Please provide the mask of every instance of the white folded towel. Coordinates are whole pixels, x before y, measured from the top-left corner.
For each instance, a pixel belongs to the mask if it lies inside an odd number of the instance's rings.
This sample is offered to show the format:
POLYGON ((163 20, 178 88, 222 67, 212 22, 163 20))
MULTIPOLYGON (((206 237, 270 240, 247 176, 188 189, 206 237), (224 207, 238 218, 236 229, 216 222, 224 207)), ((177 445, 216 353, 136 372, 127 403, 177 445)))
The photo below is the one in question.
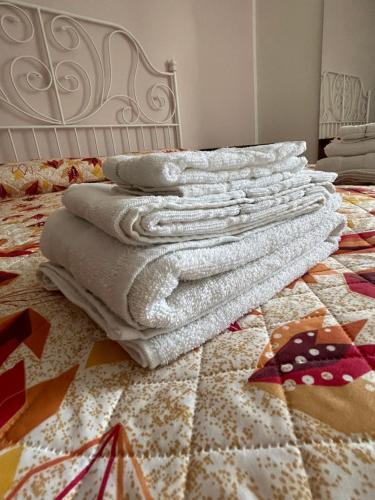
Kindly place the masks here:
POLYGON ((307 164, 306 157, 294 157, 283 161, 289 165, 287 171, 275 173, 268 176, 248 179, 242 179, 224 182, 205 184, 188 184, 176 186, 151 187, 133 186, 128 186, 124 184, 117 184, 117 189, 123 193, 137 196, 152 195, 164 195, 184 197, 199 197, 236 191, 241 190, 254 190, 258 188, 263 188, 271 186, 293 177, 301 173, 307 164))
POLYGON ((338 137, 344 142, 363 139, 375 138, 375 123, 366 123, 368 124, 356 125, 341 126, 338 131, 338 137))
POLYGON ((139 249, 123 245, 85 221, 75 217, 62 208, 49 217, 41 242, 42 251, 51 262, 40 265, 39 275, 48 289, 59 289, 73 302, 81 307, 114 339, 121 342, 130 355, 143 366, 153 367, 166 363, 211 338, 248 310, 271 297, 288 283, 302 274, 310 267, 336 250, 340 232, 344 226, 344 217, 331 212, 340 204, 338 195, 332 195, 327 208, 281 224, 273 224, 266 230, 251 231, 248 238, 230 242, 225 238, 204 242, 190 242, 139 249))
POLYGON ((63 195, 63 203, 69 211, 91 223, 122 242, 131 245, 146 245, 211 238, 224 235, 235 235, 269 223, 290 219, 299 215, 313 211, 323 206, 334 189, 331 183, 336 175, 316 172, 312 174, 307 169, 304 173, 291 177, 276 184, 261 188, 250 188, 198 198, 190 198, 171 196, 137 196, 127 195, 109 184, 84 184, 71 186, 63 195))
POLYGON ((348 156, 352 156, 363 155, 371 153, 375 153, 375 138, 370 139, 360 140, 344 142, 338 139, 335 139, 328 144, 324 149, 325 153, 327 157, 348 156))
POLYGON ((347 157, 335 157, 323 158, 317 162, 316 166, 319 170, 337 173, 336 183, 359 184, 363 183, 368 184, 375 184, 375 153, 370 153, 370 154, 347 157))
POLYGON ((152 195, 170 195, 182 197, 205 197, 209 195, 225 193, 241 190, 250 191, 271 186, 300 174, 307 165, 307 159, 304 157, 291 157, 277 162, 278 168, 283 170, 263 177, 254 177, 242 179, 211 183, 195 184, 184 184, 178 185, 157 187, 131 186, 117 182, 117 189, 123 193, 140 196, 147 194, 152 195))
POLYGON ((291 165, 295 166, 295 161, 285 161, 291 158, 302 154, 306 148, 306 143, 302 141, 280 143, 264 146, 259 146, 244 148, 225 148, 207 152, 199 151, 185 151, 170 153, 155 153, 144 155, 111 157, 104 162, 103 170, 106 177, 119 184, 147 188, 163 188, 169 186, 179 186, 189 184, 215 184, 243 179, 265 177, 275 173, 290 171, 291 165))

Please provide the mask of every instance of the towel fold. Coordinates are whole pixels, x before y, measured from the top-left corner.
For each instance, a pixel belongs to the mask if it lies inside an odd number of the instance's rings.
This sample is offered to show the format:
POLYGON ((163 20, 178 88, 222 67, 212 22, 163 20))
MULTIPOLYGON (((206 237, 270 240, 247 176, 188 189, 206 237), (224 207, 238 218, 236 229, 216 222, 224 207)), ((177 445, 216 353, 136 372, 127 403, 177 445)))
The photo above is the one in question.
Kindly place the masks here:
POLYGON ((336 178, 334 174, 307 171, 265 187, 254 187, 250 184, 240 189, 219 194, 214 194, 199 198, 190 198, 174 196, 134 196, 125 194, 116 187, 106 184, 91 184, 73 185, 63 194, 63 203, 69 211, 91 223, 122 242, 131 245, 146 245, 211 238, 226 235, 236 235, 272 222, 280 222, 316 210, 324 205, 333 191, 331 182, 336 178))
POLYGON ((341 126, 338 131, 338 137, 344 142, 371 138, 375 138, 375 123, 366 123, 368 124, 356 125, 341 126))
MULTIPOLYGON (((153 195, 158 195, 186 197, 199 197, 241 190, 252 191, 257 189, 271 186, 293 177, 301 173, 308 163, 306 157, 292 157, 278 162, 278 167, 284 170, 265 176, 254 178, 256 177, 212 183, 194 184, 185 184, 173 186, 152 187, 138 186, 130 186, 121 182, 117 183, 117 188, 120 192, 136 196, 153 195)), ((267 166, 268 170, 271 167, 267 166)))
POLYGON ((197 151, 185 151, 166 154, 162 153, 156 153, 140 156, 120 156, 107 159, 104 163, 103 170, 107 178, 119 184, 141 188, 163 188, 173 186, 181 186, 195 184, 219 184, 244 179, 258 178, 289 171, 298 164, 294 157, 302 154, 306 148, 306 143, 302 141, 280 143, 269 145, 244 148, 225 148, 207 152, 197 151))
POLYGON ((370 153, 370 154, 347 157, 335 157, 323 158, 317 162, 316 167, 320 170, 328 172, 333 172, 337 173, 336 183, 345 184, 375 184, 375 153, 370 153))
POLYGON ((215 194, 219 194, 241 190, 254 190, 258 188, 262 188, 277 184, 285 180, 289 179, 302 172, 307 164, 306 158, 301 157, 288 160, 289 163, 294 163, 288 171, 272 174, 268 176, 249 179, 243 179, 232 181, 218 183, 202 184, 189 184, 177 186, 167 186, 155 188, 150 187, 134 186, 128 186, 124 184, 117 184, 117 190, 122 193, 129 194, 134 196, 157 195, 174 196, 190 198, 196 198, 215 194))
POLYGON ((336 138, 327 145, 324 149, 325 153, 327 157, 350 156, 364 155, 371 153, 375 153, 375 138, 360 140, 344 142, 336 138))
POLYGON ((74 216, 64 209, 58 210, 49 217, 41 241, 42 252, 51 262, 40 265, 39 274, 45 286, 50 289, 59 289, 72 301, 84 309, 107 333, 109 337, 120 342, 133 358, 143 366, 154 367, 167 363, 216 335, 244 313, 268 299, 319 261, 325 258, 337 248, 339 235, 344 226, 344 217, 334 213, 340 202, 338 195, 330 195, 326 207, 286 222, 270 224, 266 229, 253 230, 243 234, 241 239, 228 236, 212 240, 192 241, 140 249, 122 244, 82 219, 74 216))

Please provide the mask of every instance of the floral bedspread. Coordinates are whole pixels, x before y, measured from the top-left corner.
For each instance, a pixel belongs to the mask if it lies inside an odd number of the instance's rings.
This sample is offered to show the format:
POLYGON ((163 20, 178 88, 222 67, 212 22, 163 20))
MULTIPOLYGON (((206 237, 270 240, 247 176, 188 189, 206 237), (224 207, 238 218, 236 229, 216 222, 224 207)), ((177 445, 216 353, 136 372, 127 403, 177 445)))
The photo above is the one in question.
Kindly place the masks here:
POLYGON ((348 227, 337 253, 288 286, 276 297, 231 325, 226 332, 170 365, 153 371, 142 370, 80 310, 59 294, 45 291, 36 280, 35 271, 42 258, 38 249, 38 241, 46 216, 60 204, 60 193, 55 193, 3 201, 0 208, 0 498, 88 498, 166 498, 357 499, 375 499, 375 188, 339 187, 344 201, 342 210, 348 215, 348 227))
POLYGON ((106 181, 102 168, 103 158, 90 158, 65 158, 46 160, 32 160, 23 162, 0 164, 0 200, 18 197, 63 191, 71 184, 76 183, 106 181))

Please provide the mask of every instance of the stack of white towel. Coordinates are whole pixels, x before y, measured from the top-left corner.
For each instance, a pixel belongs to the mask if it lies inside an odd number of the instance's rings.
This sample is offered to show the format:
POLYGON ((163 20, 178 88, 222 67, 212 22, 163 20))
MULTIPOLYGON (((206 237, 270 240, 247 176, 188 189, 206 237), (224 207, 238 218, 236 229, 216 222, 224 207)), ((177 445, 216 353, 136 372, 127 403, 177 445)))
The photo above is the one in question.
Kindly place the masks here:
POLYGON ((269 299, 319 261, 326 258, 337 249, 340 233, 345 223, 344 217, 335 212, 341 202, 332 185, 335 175, 305 169, 306 159, 300 156, 305 150, 305 142, 289 142, 265 146, 223 149, 210 152, 189 151, 110 158, 104 164, 105 175, 116 184, 83 184, 70 187, 63 195, 64 208, 58 210, 49 217, 41 241, 42 252, 50 260, 40 266, 39 275, 47 289, 59 289, 70 300, 83 309, 142 366, 151 368, 168 363, 220 333, 243 314, 269 299))
POLYGON ((343 184, 375 184, 375 123, 353 126, 343 126, 339 128, 338 136, 329 143, 325 148, 325 152, 328 157, 318 161, 316 167, 321 170, 338 173, 337 182, 343 184))

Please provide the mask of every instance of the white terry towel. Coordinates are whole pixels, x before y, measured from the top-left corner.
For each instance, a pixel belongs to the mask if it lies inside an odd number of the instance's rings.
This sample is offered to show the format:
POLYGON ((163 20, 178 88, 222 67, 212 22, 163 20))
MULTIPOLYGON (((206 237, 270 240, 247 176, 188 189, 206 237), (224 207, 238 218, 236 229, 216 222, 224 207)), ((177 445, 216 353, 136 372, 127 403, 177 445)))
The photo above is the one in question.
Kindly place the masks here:
POLYGON ((169 195, 183 197, 200 197, 214 194, 218 194, 242 190, 254 190, 258 188, 263 188, 278 184, 283 181, 291 178, 301 173, 307 164, 307 159, 304 157, 293 157, 282 161, 281 163, 288 164, 288 170, 271 174, 267 176, 257 178, 233 180, 232 181, 206 184, 187 184, 175 186, 152 187, 132 186, 128 186, 124 184, 117 184, 117 189, 121 192, 128 194, 139 196, 150 195, 169 195))
POLYGON ((375 138, 362 140, 344 142, 336 138, 327 145, 324 149, 325 153, 327 157, 348 156, 352 156, 363 155, 371 153, 375 153, 375 138))
POLYGON ((91 223, 122 242, 131 245, 146 245, 212 238, 227 234, 236 235, 272 222, 286 220, 318 209, 324 205, 334 189, 331 183, 336 175, 316 172, 312 175, 306 169, 306 173, 300 174, 270 186, 262 188, 251 188, 197 198, 190 198, 171 196, 133 196, 119 192, 117 188, 107 184, 91 184, 73 185, 63 195, 63 203, 68 210, 91 223))
POLYGON ((145 155, 111 157, 104 162, 103 170, 106 177, 119 184, 148 188, 162 188, 168 186, 178 186, 188 184, 214 184, 236 180, 263 177, 276 173, 288 171, 292 166, 285 160, 302 154, 306 148, 306 142, 299 141, 244 148, 225 148, 207 152, 199 151, 185 151, 169 153, 153 153, 145 155))
POLYGON ((371 138, 375 138, 375 123, 366 123, 368 124, 356 125, 341 126, 338 131, 338 137, 344 142, 371 138))
POLYGON ((269 299, 286 285, 337 249, 339 235, 344 226, 344 217, 330 211, 341 202, 335 194, 332 198, 331 210, 322 210, 279 225, 273 225, 266 231, 252 231, 247 239, 219 244, 211 247, 202 247, 200 242, 163 246, 140 250, 125 246, 63 209, 57 211, 50 217, 42 238, 42 251, 51 262, 40 265, 39 275, 47 289, 60 289, 68 299, 80 306, 105 330, 110 338, 119 342, 140 365, 152 368, 169 362, 217 334, 250 309, 269 299))
POLYGON ((324 171, 337 173, 336 183, 349 183, 357 184, 366 183, 375 184, 375 153, 348 157, 335 157, 323 158, 317 162, 316 167, 324 171))
MULTIPOLYGON (((117 189, 122 192, 133 195, 142 196, 146 194, 157 195, 172 195, 182 197, 200 197, 214 194, 218 194, 241 190, 248 191, 252 191, 261 188, 269 187, 291 178, 301 173, 308 163, 306 157, 290 157, 273 164, 272 167, 266 166, 267 170, 271 173, 271 168, 277 168, 280 170, 265 176, 248 178, 218 182, 196 184, 184 184, 158 187, 136 186, 130 186, 117 181, 117 189)), ((235 173, 234 175, 245 175, 243 171, 241 174, 235 173)))

